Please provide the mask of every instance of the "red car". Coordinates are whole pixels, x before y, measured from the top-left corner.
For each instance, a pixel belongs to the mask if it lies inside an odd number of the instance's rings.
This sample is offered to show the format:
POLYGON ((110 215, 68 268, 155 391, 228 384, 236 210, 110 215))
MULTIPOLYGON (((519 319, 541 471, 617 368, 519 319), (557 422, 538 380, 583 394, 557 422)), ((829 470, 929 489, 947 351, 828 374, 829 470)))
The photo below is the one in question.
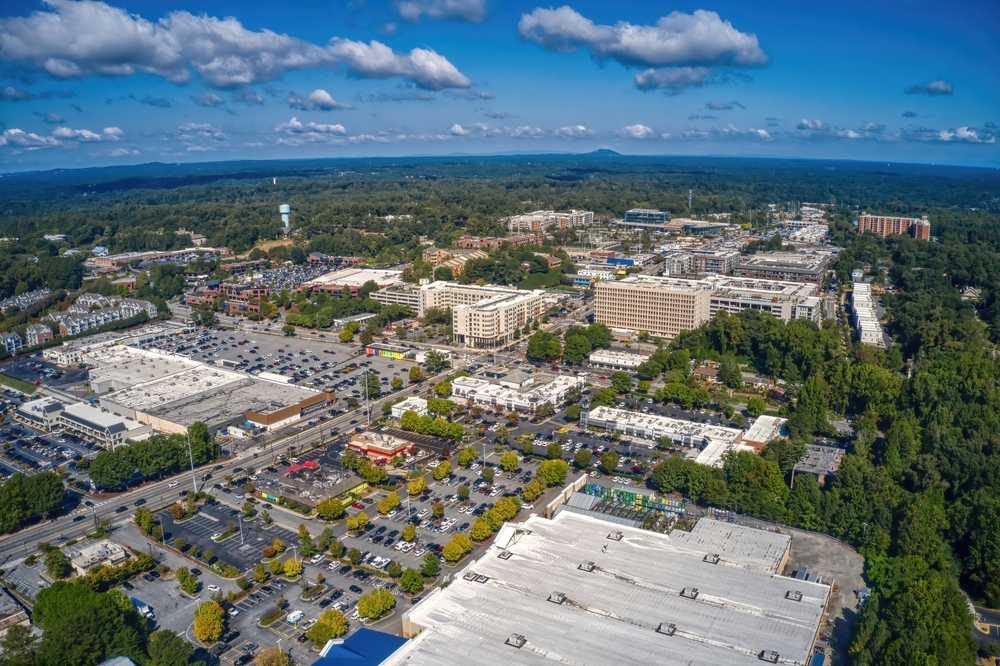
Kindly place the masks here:
POLYGON ((605 376, 600 376, 599 379, 601 380, 605 380, 608 378, 605 376))
POLYGON ((350 505, 354 508, 361 510, 365 510, 365 506, 360 502, 355 502, 350 505))

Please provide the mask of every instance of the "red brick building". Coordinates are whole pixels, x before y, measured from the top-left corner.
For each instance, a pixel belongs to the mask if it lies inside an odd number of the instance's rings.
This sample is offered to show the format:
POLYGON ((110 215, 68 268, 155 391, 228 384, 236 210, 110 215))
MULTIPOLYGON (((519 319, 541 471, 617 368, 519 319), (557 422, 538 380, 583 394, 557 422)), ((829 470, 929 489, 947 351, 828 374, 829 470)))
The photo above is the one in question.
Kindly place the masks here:
POLYGON ((884 237, 896 234, 907 235, 919 240, 930 240, 930 224, 927 217, 917 218, 893 217, 871 215, 863 213, 859 216, 858 233, 870 232, 884 237))

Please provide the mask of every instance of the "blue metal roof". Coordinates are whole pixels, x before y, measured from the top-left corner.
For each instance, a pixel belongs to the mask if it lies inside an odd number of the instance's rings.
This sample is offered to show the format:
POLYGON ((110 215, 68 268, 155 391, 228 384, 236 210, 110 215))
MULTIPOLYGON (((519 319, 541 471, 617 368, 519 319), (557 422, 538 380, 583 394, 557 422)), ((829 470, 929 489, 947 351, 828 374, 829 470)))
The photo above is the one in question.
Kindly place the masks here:
POLYGON ((360 628, 341 643, 331 646, 326 655, 315 662, 313 666, 377 666, 407 642, 405 638, 364 628, 360 628))

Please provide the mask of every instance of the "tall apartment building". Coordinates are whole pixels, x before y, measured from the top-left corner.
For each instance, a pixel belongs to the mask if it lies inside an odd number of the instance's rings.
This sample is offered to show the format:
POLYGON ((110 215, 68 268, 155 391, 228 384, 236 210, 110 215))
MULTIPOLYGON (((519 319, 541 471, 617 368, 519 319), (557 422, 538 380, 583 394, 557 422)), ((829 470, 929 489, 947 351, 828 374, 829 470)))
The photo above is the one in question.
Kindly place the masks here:
POLYGON ((527 291, 523 290, 508 290, 507 293, 498 293, 473 303, 465 303, 453 306, 453 332, 456 342, 471 348, 488 349, 507 344, 515 338, 515 331, 541 316, 544 311, 544 290, 527 291))
POLYGON ((544 210, 509 217, 505 220, 510 231, 518 231, 541 232, 553 227, 561 229, 592 225, 594 221, 594 213, 590 211, 583 211, 573 210, 566 212, 557 212, 549 210, 544 210))
POLYGON ((833 257, 832 253, 812 251, 795 253, 789 252, 760 253, 741 257, 737 262, 734 273, 737 277, 821 284, 833 257))
POLYGON ((919 240, 930 240, 930 224, 926 215, 921 218, 911 218, 871 215, 863 211, 859 217, 858 228, 858 233, 870 232, 884 237, 895 234, 907 235, 919 240))
POLYGON ((682 331, 695 328, 710 317, 711 286, 703 282, 664 277, 634 275, 619 281, 600 281, 596 286, 595 321, 616 329, 635 331, 645 331, 654 336, 669 339, 682 331))

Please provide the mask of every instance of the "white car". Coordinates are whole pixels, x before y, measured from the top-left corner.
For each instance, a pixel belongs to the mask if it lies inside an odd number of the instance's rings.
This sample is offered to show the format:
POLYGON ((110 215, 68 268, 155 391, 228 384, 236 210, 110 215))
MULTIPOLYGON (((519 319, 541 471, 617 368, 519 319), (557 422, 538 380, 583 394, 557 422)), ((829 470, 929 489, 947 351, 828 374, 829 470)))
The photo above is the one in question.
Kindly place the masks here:
POLYGON ((168 484, 168 488, 174 488, 178 486, 180 482, 178 481, 173 481, 168 484))
POLYGON ((310 563, 315 565, 324 559, 324 555, 321 553, 314 556, 310 559, 310 563))
POLYGON ((229 615, 234 617, 239 615, 239 610, 234 607, 230 607, 228 610, 229 615))
POLYGON ((222 533, 214 533, 211 537, 212 540, 215 540, 221 537, 222 535, 222 533))
POLYGON ((222 591, 220 587, 214 584, 208 584, 207 588, 209 592, 217 592, 222 591))
POLYGON ((386 514, 387 518, 391 518, 395 516, 397 514, 397 510, 391 510, 386 514))

